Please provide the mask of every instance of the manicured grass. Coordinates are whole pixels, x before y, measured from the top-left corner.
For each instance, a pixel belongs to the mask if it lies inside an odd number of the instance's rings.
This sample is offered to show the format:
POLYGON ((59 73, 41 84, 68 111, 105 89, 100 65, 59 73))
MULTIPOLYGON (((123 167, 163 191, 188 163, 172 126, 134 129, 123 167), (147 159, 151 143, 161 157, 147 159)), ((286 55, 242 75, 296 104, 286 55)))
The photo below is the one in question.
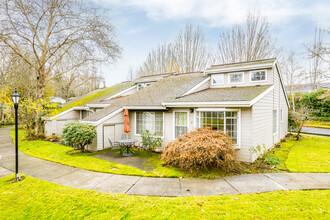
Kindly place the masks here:
POLYGON ((330 172, 330 138, 328 137, 310 136, 304 135, 302 140, 298 141, 289 141, 283 144, 291 145, 292 147, 285 162, 286 166, 290 172, 330 172))
MULTIPOLYGON (((169 167, 164 167, 159 159, 158 160, 159 155, 155 155, 149 159, 150 163, 156 167, 153 171, 149 172, 141 170, 137 168, 128 166, 92 157, 90 156, 96 153, 79 153, 71 154, 74 148, 46 141, 23 141, 24 131, 20 130, 19 135, 19 150, 22 152, 35 157, 59 163, 65 165, 93 171, 108 173, 128 175, 146 176, 157 177, 180 177, 185 175, 175 168, 169 167)), ((14 130, 12 130, 11 134, 14 138, 14 130)))
POLYGON ((308 135, 303 135, 300 141, 296 141, 295 137, 286 138, 286 142, 280 142, 281 148, 274 148, 266 154, 279 159, 281 161, 273 167, 274 170, 294 172, 330 172, 330 137, 324 137, 308 135))
POLYGON ((304 124, 305 127, 310 127, 323 128, 330 129, 330 121, 306 121, 304 124))
POLYGON ((296 191, 283 191, 266 193, 202 197, 159 197, 137 196, 107 193, 73 188, 63 186, 26 176, 24 180, 18 183, 9 181, 15 177, 11 175, 0 179, 0 219, 112 219, 225 219, 330 219, 329 209, 330 205, 330 190, 296 191))

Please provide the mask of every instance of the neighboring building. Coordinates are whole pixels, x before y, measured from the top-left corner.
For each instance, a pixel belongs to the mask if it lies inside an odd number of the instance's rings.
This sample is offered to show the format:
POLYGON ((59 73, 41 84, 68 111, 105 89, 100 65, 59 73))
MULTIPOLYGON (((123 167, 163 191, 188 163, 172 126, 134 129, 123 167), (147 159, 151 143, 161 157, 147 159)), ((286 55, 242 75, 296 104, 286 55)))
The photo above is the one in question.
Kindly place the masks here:
MULTIPOLYGON (((306 83, 308 84, 304 84, 294 85, 293 88, 293 92, 308 93, 315 91, 321 88, 326 90, 330 90, 330 83, 319 83, 315 85, 311 83, 306 83)), ((290 88, 286 87, 286 91, 289 93, 290 92, 290 88)))
POLYGON ((45 132, 46 136, 55 135, 62 135, 62 131, 65 125, 70 122, 78 121, 83 119, 89 115, 94 113, 105 107, 111 105, 111 103, 102 103, 102 101, 106 100, 108 101, 115 100, 119 97, 123 96, 127 96, 131 94, 136 92, 136 86, 131 82, 123 82, 108 88, 102 89, 84 96, 76 98, 75 100, 70 102, 53 115, 43 118, 45 122, 45 132))
POLYGON ((60 103, 63 104, 67 101, 66 100, 60 97, 51 97, 50 100, 50 102, 56 103, 60 103))
MULTIPOLYGON (((269 59, 256 61, 212 66, 204 72, 185 73, 179 74, 175 73, 149 76, 155 80, 150 86, 144 84, 143 89, 126 97, 121 96, 116 101, 112 99, 111 104, 81 120, 95 126, 97 131, 97 137, 89 149, 95 151, 109 147, 108 137, 114 141, 120 139, 123 133, 124 121, 123 111, 126 107, 129 111, 130 127, 130 137, 141 141, 141 135, 144 130, 148 130, 163 139, 163 146, 177 137, 196 128, 210 126, 214 129, 224 130, 231 138, 237 150, 238 160, 246 162, 253 162, 259 155, 251 152, 251 148, 264 145, 268 149, 285 137, 288 130, 288 111, 289 105, 276 59, 269 59)), ((136 80, 137 85, 141 83, 149 83, 148 77, 142 77, 136 80)))

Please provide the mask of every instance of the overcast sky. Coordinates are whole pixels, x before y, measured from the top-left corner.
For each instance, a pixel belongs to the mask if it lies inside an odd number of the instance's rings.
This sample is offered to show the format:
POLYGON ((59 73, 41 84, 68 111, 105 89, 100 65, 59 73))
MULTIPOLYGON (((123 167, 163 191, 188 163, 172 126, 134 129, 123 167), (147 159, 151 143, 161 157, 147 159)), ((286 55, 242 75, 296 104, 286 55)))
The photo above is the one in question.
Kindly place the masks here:
POLYGON ((188 24, 196 26, 199 25, 204 32, 206 40, 215 48, 217 44, 219 33, 223 32, 232 25, 244 23, 246 15, 248 11, 259 13, 266 18, 271 24, 271 33, 278 41, 285 51, 293 50, 298 54, 302 54, 303 59, 304 48, 304 44, 312 43, 314 34, 314 25, 317 24, 326 27, 330 27, 330 0, 166 0, 162 1, 158 0, 90 0, 98 7, 109 9, 109 17, 117 30, 117 38, 123 50, 121 58, 115 65, 103 67, 102 71, 106 80, 106 85, 109 86, 125 80, 130 67, 134 69, 141 65, 150 50, 165 42, 171 42, 182 29, 188 24))

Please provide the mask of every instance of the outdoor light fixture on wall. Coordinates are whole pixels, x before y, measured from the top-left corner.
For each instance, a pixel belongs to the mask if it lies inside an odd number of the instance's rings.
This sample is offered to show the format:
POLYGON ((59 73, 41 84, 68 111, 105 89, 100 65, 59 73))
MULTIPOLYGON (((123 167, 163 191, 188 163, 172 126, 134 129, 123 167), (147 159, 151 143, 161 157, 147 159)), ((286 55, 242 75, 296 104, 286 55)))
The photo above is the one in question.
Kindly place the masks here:
POLYGON ((12 95, 12 100, 14 104, 15 112, 15 156, 16 160, 15 169, 15 177, 16 181, 20 181, 20 176, 18 172, 18 106, 20 97, 18 93, 17 94, 17 90, 15 87, 15 91, 12 95))

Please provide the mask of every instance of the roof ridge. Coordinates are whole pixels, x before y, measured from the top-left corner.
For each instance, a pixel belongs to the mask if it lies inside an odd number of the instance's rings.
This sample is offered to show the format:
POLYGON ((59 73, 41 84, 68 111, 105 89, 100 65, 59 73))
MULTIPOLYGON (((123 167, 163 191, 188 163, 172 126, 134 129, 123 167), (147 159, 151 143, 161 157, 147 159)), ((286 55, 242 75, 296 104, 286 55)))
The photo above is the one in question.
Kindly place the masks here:
POLYGON ((253 60, 248 61, 234 62, 230 63, 216 64, 210 66, 212 67, 221 66, 232 65, 237 64, 250 63, 263 61, 272 60, 276 60, 276 58, 269 58, 265 59, 253 60))

